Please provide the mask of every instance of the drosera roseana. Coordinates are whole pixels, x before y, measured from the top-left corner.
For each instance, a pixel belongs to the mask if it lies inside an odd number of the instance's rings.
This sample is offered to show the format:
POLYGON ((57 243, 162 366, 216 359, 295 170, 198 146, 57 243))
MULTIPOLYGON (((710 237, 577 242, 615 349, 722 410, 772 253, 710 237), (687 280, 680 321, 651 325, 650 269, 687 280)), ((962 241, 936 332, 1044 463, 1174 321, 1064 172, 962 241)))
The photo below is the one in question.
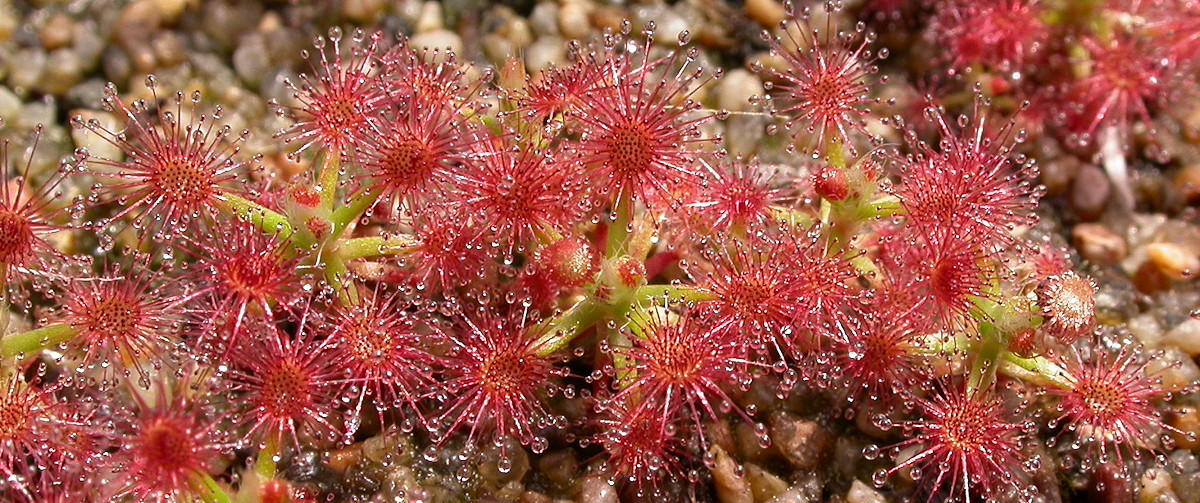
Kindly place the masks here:
POLYGON ((559 365, 561 357, 539 354, 542 346, 540 329, 524 300, 510 304, 505 299, 491 301, 483 300, 479 305, 461 307, 466 311, 455 316, 452 325, 443 330, 446 352, 438 372, 440 386, 436 389, 439 405, 437 412, 429 418, 431 429, 437 439, 436 445, 443 445, 454 433, 465 432, 467 444, 460 456, 470 458, 488 444, 498 447, 497 470, 506 474, 512 467, 512 458, 507 452, 511 440, 538 453, 544 452, 549 445, 544 431, 565 426, 565 418, 555 414, 546 405, 546 396, 558 392, 560 386, 553 381, 567 376, 567 370, 559 365), (509 305, 498 309, 502 314, 491 311, 501 302, 509 305))
POLYGON ((259 447, 267 455, 276 457, 285 449, 300 450, 302 436, 308 444, 329 445, 342 440, 341 413, 335 410, 336 383, 342 374, 337 361, 325 357, 327 341, 318 338, 325 330, 326 321, 316 307, 324 295, 318 290, 301 305, 287 313, 296 327, 294 334, 273 322, 257 321, 245 327, 253 336, 246 339, 232 355, 230 369, 224 377, 230 392, 243 398, 233 420, 243 433, 240 445, 259 447))
POLYGON ((1086 444, 1084 467, 1091 469, 1102 464, 1111 464, 1119 476, 1129 476, 1130 463, 1141 459, 1149 453, 1162 459, 1173 444, 1170 433, 1182 438, 1195 437, 1194 433, 1185 433, 1167 424, 1157 402, 1169 400, 1173 393, 1163 385, 1161 375, 1169 366, 1152 371, 1153 355, 1147 355, 1141 346, 1131 342, 1115 350, 1105 347, 1103 338, 1097 338, 1090 349, 1091 356, 1074 346, 1054 360, 1063 369, 1048 392, 1058 400, 1049 423, 1052 428, 1062 426, 1060 433, 1050 441, 1051 446, 1066 434, 1074 435, 1072 442, 1086 444))
POLYGON ((234 132, 228 125, 219 125, 223 114, 219 105, 206 112, 200 108, 201 97, 199 90, 186 97, 181 90, 164 106, 160 106, 156 78, 150 75, 145 82, 153 101, 137 100, 127 103, 118 95, 115 85, 105 87, 104 107, 122 118, 124 131, 109 131, 97 120, 72 119, 75 127, 88 130, 121 151, 123 159, 110 159, 89 155, 86 150, 78 150, 76 161, 82 165, 95 167, 98 175, 109 180, 102 193, 120 206, 110 222, 128 216, 142 236, 164 241, 169 241, 193 228, 193 224, 213 222, 226 193, 240 192, 234 183, 253 160, 240 157, 240 144, 246 141, 249 131, 234 132))
POLYGON ((661 300, 652 305, 631 312, 627 334, 628 345, 613 345, 600 348, 610 353, 613 360, 625 362, 625 367, 612 376, 615 391, 608 402, 624 402, 634 416, 646 414, 667 418, 679 416, 692 423, 704 449, 709 445, 701 426, 704 421, 717 418, 729 411, 754 427, 762 442, 768 443, 764 425, 754 419, 755 408, 744 409, 737 406, 726 389, 748 386, 755 370, 762 365, 746 357, 746 344, 724 326, 711 324, 697 312, 685 309, 675 313, 668 300, 661 300))
MULTIPOLYGON (((196 26, 207 25, 221 6, 196 6, 203 22, 161 20, 187 36, 150 39, 156 61, 177 41, 190 50, 145 91, 123 92, 127 69, 107 67, 142 49, 125 38, 99 60, 113 80, 96 112, 81 111, 72 140, 102 144, 48 173, 45 162, 7 154, 0 210, 0 262, 8 287, 0 374, 14 386, 0 400, 1 498, 41 501, 100 486, 126 500, 479 499, 577 497, 583 481, 610 482, 621 498, 728 499, 730 483, 782 491, 788 481, 828 497, 876 469, 893 482, 880 496, 911 500, 1026 499, 1065 480, 1110 484, 1120 463, 1130 480, 1195 434, 1167 392, 1190 392, 1190 361, 1160 371, 1132 341, 1091 342, 1090 333, 1134 316, 1159 320, 1159 302, 1191 289, 1186 279, 1149 286, 1172 295, 1128 297, 1117 285, 1131 267, 1078 271, 1057 235, 1079 221, 1057 209, 1076 207, 1095 159, 1118 178, 1122 166, 1138 174, 1135 206, 1105 205, 1099 223, 1145 222, 1122 211, 1166 213, 1163 235, 1191 225, 1181 199, 1145 197, 1185 190, 1193 140, 1182 73, 1195 69, 1196 38, 1172 31, 1191 26, 1196 0, 1114 2, 958 1, 907 7, 894 2, 763 3, 733 17, 717 1, 629 7, 628 24, 613 16, 625 7, 594 6, 587 23, 612 29, 589 40, 545 17, 548 6, 569 14, 574 3, 535 5, 533 15, 498 5, 456 13, 462 49, 428 48, 439 9, 427 3, 414 21, 382 8, 379 29, 332 29, 300 58, 279 57, 320 7, 275 5, 233 46, 196 26), (768 439, 759 418, 791 415, 838 433, 837 452, 869 435, 892 446, 887 461, 821 463, 801 479, 783 462, 790 438, 768 439), (235 79, 211 75, 209 47, 232 49, 235 79), (699 12, 705 24, 676 28, 658 9, 699 12), (189 88, 164 92, 167 83, 200 87, 230 112, 201 104, 189 88), (1080 140, 1105 138, 1098 157, 1080 140), (554 33, 578 39, 554 52, 554 33), (391 32, 411 26, 421 33, 411 41, 391 32), (1175 184, 1150 173, 1180 171, 1175 184), (756 41, 752 22, 773 32, 756 41)), ((43 95, 49 109, 78 100, 39 86, 10 86, 20 100, 43 95)), ((47 125, 45 140, 64 143, 60 125, 47 125)), ((1121 262, 1136 269, 1136 247, 1121 262)))
POLYGON ((117 450, 107 462, 117 474, 112 484, 104 489, 107 496, 115 499, 132 498, 138 501, 167 503, 177 501, 179 494, 191 492, 203 493, 201 479, 208 478, 221 461, 226 448, 216 411, 207 398, 208 384, 191 382, 193 378, 206 379, 196 375, 194 368, 157 383, 149 391, 129 389, 129 394, 137 406, 121 418, 115 443, 117 450))
POLYGON ((56 205, 62 191, 60 186, 70 172, 70 166, 65 162, 45 181, 35 186, 32 178, 33 156, 41 137, 42 126, 35 129, 34 139, 24 160, 24 167, 14 166, 10 160, 10 141, 4 140, 0 145, 0 271, 5 283, 5 295, 21 294, 27 281, 40 274, 50 275, 50 259, 60 256, 56 249, 46 241, 47 235, 64 228, 57 220, 60 212, 56 205))
POLYGON ((181 300, 203 299, 188 312, 192 317, 215 325, 214 330, 204 333, 197 342, 201 353, 212 352, 226 360, 241 341, 244 324, 249 323, 255 313, 270 316, 275 310, 288 305, 300 293, 295 284, 300 258, 290 255, 287 243, 278 235, 267 235, 256 231, 249 222, 234 220, 214 229, 207 239, 191 239, 190 253, 197 259, 188 266, 193 290, 186 292, 181 300))
POLYGON ((784 61, 783 69, 755 66, 773 79, 767 85, 766 108, 771 114, 785 117, 784 129, 790 132, 792 146, 817 157, 822 154, 840 157, 843 148, 853 155, 856 151, 853 134, 866 134, 865 120, 870 105, 874 103, 869 79, 877 70, 875 63, 877 56, 886 56, 886 49, 876 53, 869 47, 877 37, 860 24, 851 30, 843 30, 832 24, 832 16, 825 17, 827 23, 823 28, 813 27, 808 8, 793 4, 790 15, 780 25, 781 37, 764 30, 763 37, 771 47, 771 53, 784 61), (838 151, 830 152, 829 145, 837 145, 838 151))
POLYGON ((337 384, 353 406, 347 421, 347 434, 353 434, 359 425, 363 413, 370 413, 374 408, 382 425, 391 417, 398 416, 397 423, 403 431, 411 431, 419 424, 424 425, 425 420, 418 406, 434 382, 433 373, 441 358, 428 352, 429 341, 437 336, 438 325, 427 323, 427 317, 406 303, 401 292, 380 289, 363 294, 361 303, 350 306, 338 306, 330 321, 332 328, 329 334, 330 354, 345 362, 346 374, 337 384))
MULTIPOLYGON (((349 57, 342 59, 343 34, 340 28, 332 27, 327 36, 316 36, 313 44, 318 56, 318 62, 309 62, 311 73, 299 74, 299 84, 287 80, 295 105, 273 104, 281 115, 288 115, 296 121, 288 128, 276 134, 288 143, 298 143, 291 155, 297 156, 308 150, 325 150, 338 155, 346 155, 352 152, 352 146, 364 137, 370 120, 374 118, 386 104, 386 94, 377 82, 385 71, 379 56, 382 32, 374 32, 369 35, 357 28, 350 39, 349 57)), ((308 60, 308 50, 301 53, 308 60)))
POLYGON ((69 402, 55 394, 63 387, 62 383, 42 381, 46 366, 35 362, 37 379, 28 382, 17 376, 4 377, 5 382, 0 389, 0 472, 4 477, 5 489, 28 495, 33 489, 31 480, 56 480, 77 475, 71 472, 74 466, 91 467, 100 454, 98 444, 89 441, 102 435, 102 418, 94 416, 92 401, 82 399, 69 402))
POLYGON ((142 385, 147 387, 149 373, 162 368, 179 322, 172 304, 174 299, 162 285, 154 285, 148 270, 139 268, 135 259, 132 270, 123 270, 120 266, 109 267, 105 273, 95 278, 76 278, 67 288, 68 295, 62 313, 64 322, 79 331, 69 345, 69 353, 79 359, 74 372, 81 375, 90 370, 101 368, 100 374, 106 376, 102 385, 108 387, 117 383, 113 379, 127 379, 134 373, 142 385))
MULTIPOLYGON (((983 498, 994 498, 1011 490, 1019 493, 1029 490, 1026 480, 1033 464, 1023 443, 1028 436, 1031 424, 1022 422, 1005 404, 1005 400, 996 390, 989 388, 970 388, 965 381, 953 382, 937 382, 930 396, 916 400, 921 418, 903 422, 897 425, 910 433, 907 439, 885 449, 895 457, 903 448, 914 446, 918 450, 905 458, 897 458, 894 468, 877 470, 872 479, 877 486, 883 486, 889 477, 904 471, 920 485, 927 501, 940 500, 967 502, 983 498)), ((875 419, 881 426, 889 429, 896 424, 886 416, 875 419)), ((877 446, 868 446, 865 453, 870 457, 878 456, 881 451, 877 446)))
POLYGON ((613 52, 611 65, 615 81, 607 92, 591 93, 581 100, 574 116, 575 128, 580 134, 578 140, 568 142, 566 149, 577 154, 584 172, 591 180, 601 202, 612 202, 637 200, 648 204, 655 196, 663 196, 677 190, 679 185, 690 185, 698 182, 700 174, 693 165, 700 150, 715 142, 701 134, 699 127, 717 117, 689 98, 701 84, 710 78, 696 62, 696 49, 684 47, 688 37, 680 37, 680 47, 662 60, 651 58, 651 44, 655 35, 652 22, 644 32, 645 42, 636 53, 613 52))

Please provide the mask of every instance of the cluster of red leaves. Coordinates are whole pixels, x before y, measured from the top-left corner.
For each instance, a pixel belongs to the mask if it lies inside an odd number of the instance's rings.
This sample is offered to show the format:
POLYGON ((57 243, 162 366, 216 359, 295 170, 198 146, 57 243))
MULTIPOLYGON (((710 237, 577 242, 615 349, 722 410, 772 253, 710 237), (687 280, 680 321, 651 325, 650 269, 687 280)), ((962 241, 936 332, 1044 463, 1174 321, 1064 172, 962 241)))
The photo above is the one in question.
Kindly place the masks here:
POLYGON ((938 47, 951 81, 965 73, 989 85, 986 89, 995 96, 1031 101, 1036 109, 1029 115, 1038 117, 1037 129, 1052 131, 1067 144, 1093 152, 1100 142, 1111 141, 1121 150, 1128 150, 1137 126, 1153 132, 1160 116, 1169 116, 1172 104, 1187 100, 1196 90, 1194 77, 1200 40, 1195 34, 1200 24, 1200 5, 1191 0, 1098 2, 1061 7, 1034 0, 989 0, 980 2, 955 0, 937 3, 928 18, 924 36, 938 47), (1075 65, 1076 72, 1058 71, 1065 65, 1075 65), (1087 24, 1086 19, 1106 20, 1087 24), (1130 22, 1114 22, 1118 19, 1134 19, 1130 22))
MULTIPOLYGON (((1137 352, 1053 361, 1095 328, 1093 284, 1064 267, 1039 267, 1020 231, 1036 223, 1037 168, 1013 151, 1022 143, 1013 121, 995 129, 980 105, 959 120, 930 107, 892 154, 845 160, 879 146, 867 134, 866 119, 876 114, 874 37, 864 29, 812 28, 805 12, 794 12, 769 43, 784 67, 765 69, 771 114, 781 117, 790 146, 823 158, 818 167, 775 167, 724 157, 708 127, 725 115, 696 101, 715 73, 701 69, 685 34, 675 49, 660 53, 652 28, 572 46, 572 63, 502 85, 446 52, 417 49, 363 32, 319 38, 311 74, 300 75, 290 103, 275 106, 295 124, 279 134, 297 158, 320 165, 312 180, 267 180, 253 190, 240 183, 259 159, 239 152, 247 137, 221 125, 220 108, 204 111, 197 96, 160 100, 152 77, 147 84, 153 101, 124 101, 111 86, 102 105, 124 121, 120 132, 95 121, 75 123, 121 150, 116 160, 79 153, 62 172, 95 171, 102 190, 75 208, 101 236, 119 235, 131 221, 137 246, 155 252, 94 273, 91 261, 61 258, 41 236, 60 227, 54 205, 60 173, 33 191, 5 165, 0 204, 0 269, 17 288, 49 277, 54 329, 74 334, 57 348, 70 378, 51 384, 13 374, 0 401, 0 471, 15 497, 34 500, 62 491, 103 489, 112 498, 168 502, 205 489, 241 448, 279 456, 351 442, 369 418, 373 428, 428 432, 432 460, 441 448, 465 444, 459 460, 498 450, 498 470, 511 470, 510 448, 540 453, 554 443, 598 445, 601 470, 645 495, 660 496, 663 481, 697 480, 697 460, 714 447, 706 426, 734 415, 769 445, 756 408, 742 397, 758 380, 776 384, 784 397, 799 381, 830 390, 853 409, 867 402, 889 414, 905 414, 893 452, 916 451, 877 478, 908 472, 924 495, 967 500, 1026 490, 1026 403, 1014 404, 982 357, 948 349, 957 343, 1014 350, 1018 363, 1063 369, 1049 378, 1065 428, 1093 446, 1097 463, 1136 457, 1149 448, 1141 439, 1164 429, 1157 401, 1169 398, 1137 352), (404 242, 397 253, 330 262, 344 252, 330 235, 404 242), (558 405, 586 394, 579 434, 558 405), (1032 322, 1017 334, 1002 331, 1014 311, 1032 322), (335 213, 362 204, 361 218, 335 226, 335 213), (304 222, 301 226, 266 228, 271 217, 304 222), (591 383, 592 393, 576 393, 579 380, 591 383), (73 266, 52 271, 51 258, 73 266)), ((939 5, 934 36, 955 51, 945 64, 1020 72, 1043 54, 1046 35, 1033 2, 999 1, 939 5)), ((1091 74, 1062 88, 1090 113, 1079 135, 1134 114, 1147 122, 1158 90, 1116 81, 1114 68, 1133 68, 1160 85, 1196 51, 1192 37, 1168 39, 1169 58, 1144 48, 1145 39, 1123 34, 1109 40, 1081 38, 1092 57, 1091 74)))

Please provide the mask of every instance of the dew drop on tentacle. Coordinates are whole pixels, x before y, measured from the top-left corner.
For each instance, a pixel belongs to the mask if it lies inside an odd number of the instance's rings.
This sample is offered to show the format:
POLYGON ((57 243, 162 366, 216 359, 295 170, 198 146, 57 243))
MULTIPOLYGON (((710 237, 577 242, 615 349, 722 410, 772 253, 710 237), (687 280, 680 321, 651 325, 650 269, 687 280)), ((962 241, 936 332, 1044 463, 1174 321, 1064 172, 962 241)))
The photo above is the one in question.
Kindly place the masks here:
POLYGON ((887 481, 889 475, 887 470, 882 468, 875 471, 872 476, 872 481, 876 488, 880 488, 884 487, 887 481))

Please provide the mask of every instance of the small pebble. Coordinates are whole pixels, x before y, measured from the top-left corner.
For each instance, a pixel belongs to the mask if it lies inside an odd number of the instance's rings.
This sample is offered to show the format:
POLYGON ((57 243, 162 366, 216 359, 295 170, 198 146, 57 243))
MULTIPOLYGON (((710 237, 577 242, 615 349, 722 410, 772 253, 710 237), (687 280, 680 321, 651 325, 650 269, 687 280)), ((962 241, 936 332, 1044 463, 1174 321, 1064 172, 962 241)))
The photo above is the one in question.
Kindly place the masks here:
POLYGON ((38 33, 39 38, 43 48, 50 51, 71 45, 74 34, 74 24, 70 17, 62 12, 52 15, 38 33))
POLYGON ((1094 264, 1106 266, 1114 265, 1124 259, 1128 252, 1128 246, 1123 238, 1112 231, 1107 226, 1097 223, 1085 223, 1075 226, 1072 230, 1072 242, 1084 259, 1094 264))
POLYGON ((829 431, 814 421, 800 419, 786 412, 777 412, 771 415, 770 423, 770 435, 773 442, 777 444, 779 449, 798 470, 811 470, 828 458, 833 446, 833 438, 829 431))
MULTIPOLYGON (((1182 473, 1191 473, 1200 471, 1200 459, 1197 458, 1196 454, 1186 449, 1176 449, 1168 455, 1168 460, 1173 466, 1170 468, 1178 468, 1174 472, 1175 474, 1182 473)), ((1173 486, 1176 485, 1177 480, 1173 480, 1173 486)))
POLYGON ((1182 503, 1182 500, 1176 495, 1174 491, 1169 490, 1163 493, 1162 493, 1155 497, 1152 503, 1182 503))
POLYGON ((886 503, 887 500, 878 492, 866 484, 858 480, 854 480, 846 498, 847 503, 886 503))
POLYGON ((1184 390, 1200 381, 1200 368, 1192 358, 1179 348, 1175 347, 1168 347, 1159 355, 1152 359, 1147 367, 1146 372, 1150 374, 1158 373, 1162 388, 1174 394, 1184 390))
POLYGON ((781 3, 775 0, 746 0, 744 6, 744 10, 747 16, 756 22, 764 29, 773 29, 777 28, 780 22, 784 21, 787 17, 787 11, 781 3))
MULTIPOLYGON (((87 130, 82 128, 72 128, 71 135, 75 148, 86 148, 93 157, 112 159, 120 159, 123 154, 120 149, 87 130)), ((74 110, 69 113, 73 117, 77 115, 85 121, 94 120, 98 121, 102 127, 110 131, 120 130, 122 126, 115 116, 105 111, 87 109, 74 110)))
POLYGON ((5 42, 11 39, 13 32, 20 25, 19 15, 9 1, 0 2, 0 42, 5 42))
POLYGON ((1200 473, 1187 473, 1173 477, 1173 488, 1182 503, 1200 503, 1200 473))
POLYGON ((731 115, 727 120, 723 121, 725 148, 730 155, 749 158, 755 155, 762 146, 763 137, 762 133, 766 125, 766 118, 759 116, 746 114, 748 115, 731 115))
POLYGON ((1072 183, 1068 198, 1078 217, 1084 221, 1093 221, 1099 218, 1106 208, 1112 192, 1112 187, 1109 178, 1100 168, 1090 165, 1082 166, 1072 183))
POLYGON ((47 93, 60 96, 65 94, 79 82, 83 71, 82 64, 77 54, 69 49, 59 49, 50 53, 47 58, 40 88, 47 93))
POLYGON ((591 32, 589 18, 592 8, 591 4, 580 0, 568 0, 558 8, 557 25, 562 36, 568 39, 585 40, 590 36, 591 32))
POLYGON ((170 31, 164 31, 156 34, 151 41, 151 46, 156 59, 158 63, 164 66, 173 66, 182 63, 187 60, 190 51, 183 40, 176 32, 170 31))
POLYGON ((246 33, 253 31, 258 21, 262 17, 264 8, 260 2, 207 1, 203 3, 204 10, 201 28, 207 34, 223 46, 231 49, 236 46, 238 39, 246 33))
POLYGON ((1156 501, 1162 495, 1170 492, 1171 480, 1171 475, 1166 471, 1160 468, 1150 468, 1145 471, 1139 479, 1140 489, 1138 492, 1138 501, 1142 503, 1151 503, 1156 501))
POLYGON ((1171 289, 1171 280, 1157 267, 1151 262, 1147 260, 1137 267, 1132 276, 1132 282, 1139 292, 1147 295, 1151 295, 1171 289))
POLYGON ((767 501, 784 492, 789 488, 788 483, 776 475, 753 463, 747 463, 744 465, 745 473, 745 478, 749 482, 754 502, 760 502, 767 501))
POLYGON ((516 54, 516 50, 511 42, 502 36, 494 33, 484 35, 482 42, 482 48, 485 58, 494 64, 498 65, 516 54))
POLYGON ((773 450, 771 446, 764 448, 759 440, 758 434, 754 431, 754 427, 744 422, 739 422, 734 428, 733 433, 734 437, 733 440, 739 459, 763 463, 773 450))
POLYGON ((644 26, 650 22, 654 22, 656 28, 655 33, 654 43, 662 47, 671 48, 678 46, 678 38, 681 32, 689 31, 688 21, 673 8, 664 4, 656 3, 640 7, 635 9, 636 26, 644 26))
POLYGON ((343 474, 352 466, 356 464, 363 459, 363 444, 354 444, 349 446, 333 450, 327 453, 325 463, 328 468, 339 474, 343 474))
POLYGON ((579 494, 576 500, 580 503, 618 503, 618 498, 615 488, 611 485, 602 477, 595 475, 589 475, 582 478, 579 483, 579 494))
POLYGON ((1167 224, 1169 220, 1167 216, 1163 214, 1154 213, 1152 214, 1134 214, 1130 225, 1127 231, 1126 240, 1135 256, 1137 248, 1146 244, 1161 240, 1164 228, 1167 224))
POLYGON ((240 45, 234 52, 232 59, 233 67, 239 78, 251 87, 257 87, 260 83, 262 78, 267 74, 270 64, 267 58, 265 42, 262 35, 258 33, 252 33, 242 38, 240 45))
POLYGON ((8 84, 15 90, 28 90, 38 87, 41 83, 46 62, 47 56, 45 52, 39 48, 26 48, 13 53, 9 62, 9 77, 8 84))
POLYGON ((134 68, 140 74, 135 78, 143 79, 145 74, 153 72, 157 74, 162 72, 157 71, 158 63, 154 50, 147 39, 131 39, 121 44, 125 53, 128 57, 134 68))
POLYGON ((595 7, 592 11, 590 17, 591 24, 596 31, 610 30, 615 33, 619 31, 623 22, 630 17, 627 11, 618 6, 612 5, 601 5, 595 7))
POLYGON ((696 44, 701 46, 719 51, 726 51, 734 48, 739 41, 731 32, 729 27, 710 24, 702 24, 693 34, 693 39, 696 44))
POLYGON ((534 41, 535 37, 529 23, 524 20, 519 18, 515 18, 510 23, 506 24, 500 32, 518 49, 526 47, 534 41))
POLYGON ((535 39, 545 36, 557 36, 560 34, 558 26, 558 14, 559 8, 557 2, 537 2, 529 16, 528 21, 531 28, 536 36, 535 39))
POLYGON ((132 70, 132 64, 125 52, 114 46, 110 46, 103 50, 100 67, 106 80, 113 82, 122 82, 128 80, 132 70))
POLYGON ((750 106, 749 102, 750 96, 763 96, 765 91, 761 79, 755 74, 745 69, 738 68, 728 72, 717 84, 717 106, 723 109, 736 112, 748 110, 750 106))
POLYGON ((1129 319, 1126 323, 1126 327, 1130 334, 1134 336, 1144 345, 1151 348, 1155 348, 1161 345, 1163 336, 1165 332, 1158 315, 1152 313, 1144 313, 1129 319))
POLYGON ((419 33, 410 39, 410 43, 413 48, 418 50, 425 49, 444 51, 448 49, 455 54, 461 54, 463 50, 463 43, 460 36, 456 33, 452 31, 443 29, 419 33))
POLYGON ((531 465, 527 451, 515 442, 510 440, 505 451, 508 458, 508 469, 501 471, 500 466, 500 449, 491 445, 485 453, 485 461, 479 464, 477 470, 484 480, 500 488, 512 481, 520 481, 529 470, 531 465))
POLYGON ((7 87, 0 86, 0 119, 7 123, 11 123, 16 119, 20 112, 21 106, 21 99, 7 87))
POLYGON ((711 450, 715 465, 712 472, 717 500, 723 503, 754 503, 754 496, 747 478, 742 473, 743 469, 739 467, 737 462, 732 458, 719 446, 713 446, 711 450))
POLYGON ((1177 412, 1168 415, 1168 424, 1184 433, 1182 434, 1172 432, 1168 432, 1175 444, 1178 448, 1192 450, 1200 448, 1200 410, 1193 406, 1184 406, 1179 408, 1177 412))
POLYGON ((864 464, 869 462, 863 455, 864 448, 873 443, 861 435, 839 435, 836 440, 833 452, 827 464, 831 469, 832 474, 847 479, 851 479, 858 475, 860 469, 864 464))
POLYGON ((153 5, 164 21, 174 21, 190 6, 194 4, 197 0, 153 0, 153 5))
POLYGON ((1040 180, 1045 187, 1047 196, 1055 196, 1063 193, 1069 189, 1072 180, 1083 166, 1083 162, 1073 155, 1065 155, 1059 150, 1051 147, 1049 154, 1045 158, 1051 159, 1043 164, 1040 168, 1040 180))
POLYGON ((532 490, 526 490, 521 495, 518 501, 520 503, 554 503, 553 499, 546 495, 532 490))
POLYGON ((549 452, 537 458, 536 465, 539 473, 561 490, 567 490, 575 481, 575 472, 578 462, 575 451, 571 449, 563 449, 549 452))
POLYGON ((376 21, 386 5, 386 0, 343 0, 342 5, 342 14, 348 19, 360 25, 370 24, 376 21))
POLYGON ((1200 320, 1193 318, 1189 318, 1169 330, 1164 336, 1164 343, 1176 345, 1179 349, 1192 356, 1200 355, 1200 320))
POLYGON ((443 20, 442 5, 438 2, 428 1, 423 3, 419 14, 414 24, 414 33, 418 34, 440 30, 445 28, 443 20))
POLYGON ((1146 247, 1146 253, 1149 260, 1166 276, 1175 280, 1183 280, 1193 278, 1200 270, 1200 257, 1194 252, 1182 246, 1172 243, 1152 243, 1146 247))
POLYGON ((54 102, 48 100, 44 101, 36 101, 23 104, 18 120, 14 124, 19 127, 32 128, 38 125, 43 125, 48 127, 57 124, 58 111, 54 102))
POLYGON ((163 20, 163 11, 156 4, 156 0, 137 0, 128 4, 120 11, 117 21, 115 36, 122 38, 133 36, 141 36, 156 31, 161 27, 163 20))
POLYGON ((1200 163, 1196 163, 1184 167, 1176 172, 1172 180, 1175 188, 1187 203, 1192 204, 1200 203, 1200 163))
POLYGON ((104 50, 106 42, 101 36, 99 32, 95 21, 91 20, 84 20, 76 24, 76 28, 73 33, 72 41, 73 39, 72 49, 76 52, 85 68, 90 69, 95 66, 104 50))
POLYGON ((547 36, 539 38, 525 49, 525 67, 532 75, 557 65, 562 65, 566 59, 565 41, 560 38, 552 36, 547 36))
POLYGON ((770 500, 770 503, 814 503, 821 500, 822 484, 812 473, 806 476, 792 485, 788 490, 781 494, 770 500))

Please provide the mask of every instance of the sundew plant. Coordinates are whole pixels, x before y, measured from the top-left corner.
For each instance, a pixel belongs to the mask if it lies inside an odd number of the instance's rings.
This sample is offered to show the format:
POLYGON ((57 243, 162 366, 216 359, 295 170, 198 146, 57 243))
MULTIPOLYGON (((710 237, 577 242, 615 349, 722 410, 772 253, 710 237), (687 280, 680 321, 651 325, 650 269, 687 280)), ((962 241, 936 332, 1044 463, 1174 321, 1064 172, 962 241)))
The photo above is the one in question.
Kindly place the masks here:
MULTIPOLYGON (((1163 380, 1173 365, 1097 317, 1095 286, 1062 243, 1037 232, 1043 189, 1031 136, 1057 142, 1083 158, 1128 159, 1172 123, 1171 104, 1194 94, 1200 41, 1200 7, 1194 0, 1124 1, 951 0, 943 2, 866 2, 850 11, 837 3, 787 5, 783 24, 762 34, 770 58, 747 64, 766 84, 741 112, 718 109, 711 91, 724 74, 682 33, 663 44, 652 22, 570 42, 568 63, 529 73, 519 56, 494 69, 374 28, 332 28, 303 51, 308 64, 288 83, 289 97, 270 106, 291 125, 265 140, 228 125, 224 107, 189 89, 164 89, 152 74, 138 91, 107 85, 100 106, 117 124, 76 116, 71 127, 109 149, 78 149, 52 174, 29 173, 39 136, 5 147, 0 194, 0 265, 7 311, 0 347, 0 498, 11 501, 384 501, 384 496, 306 480, 298 466, 367 463, 410 471, 411 484, 387 493, 387 501, 449 501, 438 473, 456 480, 463 498, 488 501, 504 491, 493 481, 528 469, 529 458, 567 450, 573 477, 597 476, 626 501, 712 500, 719 466, 748 442, 764 452, 779 448, 771 414, 798 399, 827 404, 816 420, 860 439, 858 471, 826 483, 839 488, 857 480, 888 497, 913 501, 1033 501, 1057 486, 1056 469, 1096 486, 1136 478, 1196 436, 1168 420, 1192 386, 1163 380), (880 40, 918 21, 939 55, 926 79, 887 70, 896 53, 880 40), (762 157, 727 154, 722 125, 741 115, 761 119, 762 157), (284 175, 252 147, 272 140, 295 169, 284 175)), ((764 464, 777 480, 788 471, 764 464)))

